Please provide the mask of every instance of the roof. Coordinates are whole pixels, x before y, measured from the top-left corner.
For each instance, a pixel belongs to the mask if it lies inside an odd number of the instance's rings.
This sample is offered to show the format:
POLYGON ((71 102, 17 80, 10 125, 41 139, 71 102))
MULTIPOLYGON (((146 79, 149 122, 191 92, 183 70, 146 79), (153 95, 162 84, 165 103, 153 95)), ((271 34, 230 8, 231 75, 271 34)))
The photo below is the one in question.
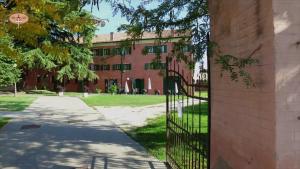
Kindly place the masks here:
MULTIPOLYGON (((99 34, 97 35, 93 38, 92 43, 96 43, 111 42, 116 42, 125 40, 130 38, 130 36, 126 34, 128 33, 116 32, 118 33, 113 32, 109 34, 99 34)), ((165 38, 169 38, 174 37, 174 38, 178 37, 182 37, 183 36, 181 33, 181 35, 175 31, 170 30, 166 30, 162 32, 162 37, 165 38)), ((153 39, 158 38, 158 35, 156 33, 152 32, 144 32, 143 37, 140 39, 153 39)))

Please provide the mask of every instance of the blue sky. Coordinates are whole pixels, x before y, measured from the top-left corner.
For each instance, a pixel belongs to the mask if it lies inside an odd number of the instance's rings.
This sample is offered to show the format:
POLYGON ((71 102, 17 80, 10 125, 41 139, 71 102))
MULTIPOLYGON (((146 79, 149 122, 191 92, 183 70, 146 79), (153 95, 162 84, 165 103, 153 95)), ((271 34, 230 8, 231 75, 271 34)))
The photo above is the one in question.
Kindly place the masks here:
MULTIPOLYGON (((107 3, 103 2, 100 4, 100 8, 99 10, 95 7, 94 7, 92 12, 94 16, 104 19, 108 19, 110 21, 104 26, 106 27, 99 27, 97 33, 98 34, 107 34, 111 32, 116 32, 118 27, 122 24, 124 24, 128 23, 126 19, 127 18, 122 18, 120 14, 118 14, 115 16, 113 16, 112 9, 110 5, 107 3)), ((85 8, 90 11, 91 9, 90 5, 85 8)))
MULTIPOLYGON (((121 15, 119 12, 117 15, 113 16, 112 8, 109 3, 103 2, 101 2, 99 6, 100 6, 98 11, 97 7, 93 7, 92 14, 93 12, 93 15, 99 18, 106 19, 110 20, 109 21, 106 25, 105 27, 99 27, 97 32, 95 33, 100 34, 107 34, 111 32, 117 32, 117 29, 120 25, 128 23, 126 19, 127 18, 121 17, 121 15)), ((132 0, 131 3, 132 6, 136 6, 142 1, 138 0, 132 0)), ((152 8, 156 6, 157 6, 158 2, 154 2, 149 5, 146 7, 152 8)), ((91 6, 88 6, 84 8, 87 9, 85 10, 91 11, 91 6)))

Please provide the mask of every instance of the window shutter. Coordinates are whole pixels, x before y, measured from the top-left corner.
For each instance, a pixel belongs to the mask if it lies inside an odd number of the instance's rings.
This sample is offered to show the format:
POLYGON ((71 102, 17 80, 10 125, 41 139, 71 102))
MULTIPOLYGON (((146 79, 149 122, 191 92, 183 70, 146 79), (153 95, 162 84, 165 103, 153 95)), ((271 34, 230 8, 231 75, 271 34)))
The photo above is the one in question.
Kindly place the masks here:
POLYGON ((103 49, 99 49, 99 55, 97 56, 103 56, 103 49))

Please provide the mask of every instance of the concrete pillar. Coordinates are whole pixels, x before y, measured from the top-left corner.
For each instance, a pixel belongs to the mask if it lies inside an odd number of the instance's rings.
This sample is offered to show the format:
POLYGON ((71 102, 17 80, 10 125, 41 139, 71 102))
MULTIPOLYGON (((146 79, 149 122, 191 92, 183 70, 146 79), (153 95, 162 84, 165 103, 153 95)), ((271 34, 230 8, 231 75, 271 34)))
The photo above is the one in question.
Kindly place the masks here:
POLYGON ((300 163, 300 51, 300 0, 210 0, 209 9, 210 7, 212 32, 211 37, 212 41, 217 42, 223 54, 230 54, 240 57, 246 57, 252 54, 254 58, 259 59, 260 63, 256 66, 252 66, 248 70, 252 75, 256 84, 256 88, 248 88, 241 82, 232 82, 228 76, 220 77, 220 70, 218 65, 212 65, 212 151, 211 156, 213 169, 300 169, 300 163))

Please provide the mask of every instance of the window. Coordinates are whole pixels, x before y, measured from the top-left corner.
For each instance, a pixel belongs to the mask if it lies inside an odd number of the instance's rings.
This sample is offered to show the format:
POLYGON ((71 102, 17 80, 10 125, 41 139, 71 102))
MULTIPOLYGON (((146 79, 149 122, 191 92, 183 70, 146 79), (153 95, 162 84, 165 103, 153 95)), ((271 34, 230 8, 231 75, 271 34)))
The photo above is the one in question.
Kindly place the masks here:
POLYGON ((125 55, 130 55, 131 53, 131 47, 129 47, 125 49, 125 55))
POLYGON ((131 70, 131 64, 124 64, 123 66, 124 70, 131 70))
POLYGON ((114 64, 113 66, 112 64, 112 69, 115 70, 119 70, 119 66, 118 68, 119 64, 114 64))
POLYGON ((119 55, 119 48, 113 48, 112 51, 112 55, 119 55))
POLYGON ((167 53, 168 51, 167 45, 163 45, 165 46, 162 46, 162 53, 167 53))
POLYGON ((154 53, 154 49, 153 46, 146 46, 146 52, 149 53, 154 53))
POLYGON ((89 64, 89 70, 94 70, 94 65, 93 64, 89 64))
POLYGON ((167 45, 162 45, 164 46, 157 46, 153 47, 155 48, 155 52, 158 53, 167 53, 167 45))
POLYGON ((105 56, 110 55, 110 49, 103 49, 103 55, 105 56))
POLYGON ((94 82, 95 85, 98 84, 98 79, 95 79, 94 82))
POLYGON ((94 65, 94 71, 99 71, 100 69, 100 65, 96 65, 98 64, 94 65))
POLYGON ((148 69, 153 70, 165 69, 166 67, 166 63, 147 63, 144 65, 144 69, 146 70, 150 70, 148 69))
POLYGON ((112 69, 115 70, 129 70, 133 69, 131 68, 131 64, 122 64, 124 65, 120 64, 114 64, 112 69))
POLYGON ((93 52, 94 57, 101 56, 103 56, 103 49, 94 49, 93 52))
MULTIPOLYGON (((113 48, 112 51, 112 55, 122 55, 122 49, 120 48, 113 48)), ((125 55, 130 55, 131 53, 131 47, 127 47, 126 49, 125 47, 125 55)))
POLYGON ((163 45, 159 46, 146 46, 145 48, 147 53, 167 53, 167 45, 163 45))
POLYGON ((144 66, 144 69, 147 70, 150 68, 150 64, 148 63, 147 62, 144 66))
POLYGON ((103 56, 104 54, 103 49, 98 49, 98 56, 103 56))
POLYGON ((183 52, 190 52, 192 50, 189 48, 192 48, 188 45, 184 45, 181 50, 183 52))
POLYGON ((97 55, 97 49, 94 49, 93 52, 93 56, 96 57, 97 55))
POLYGON ((105 71, 111 70, 110 69, 110 65, 101 65, 100 68, 100 70, 105 71))

